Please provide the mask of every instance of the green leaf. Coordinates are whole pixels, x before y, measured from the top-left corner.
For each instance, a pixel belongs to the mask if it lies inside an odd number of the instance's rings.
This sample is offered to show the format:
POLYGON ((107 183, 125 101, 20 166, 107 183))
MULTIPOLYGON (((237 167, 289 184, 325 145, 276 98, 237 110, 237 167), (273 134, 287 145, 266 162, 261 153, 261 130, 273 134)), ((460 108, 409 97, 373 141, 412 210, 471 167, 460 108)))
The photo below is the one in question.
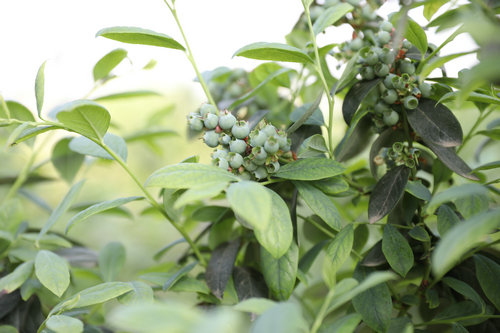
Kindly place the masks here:
POLYGON ((84 327, 83 323, 79 319, 64 315, 55 315, 50 317, 49 317, 46 323, 47 328, 56 333, 79 333, 83 332, 84 327))
POLYGON ((406 183, 405 191, 411 194, 415 197, 422 200, 427 201, 431 200, 432 196, 431 193, 428 188, 423 185, 421 181, 408 181, 407 185, 406 183))
POLYGON ((422 242, 430 242, 430 237, 427 231, 422 226, 418 226, 418 225, 414 227, 409 231, 409 236, 410 236, 414 239, 418 240, 422 242))
POLYGON ((262 272, 267 285, 268 286, 273 297, 281 301, 287 300, 292 293, 295 286, 299 257, 298 248, 295 242, 292 243, 286 254, 277 259, 262 246, 260 251, 261 267, 262 272))
POLYGON ((35 261, 35 273, 39 281, 48 289, 57 296, 61 297, 68 287, 70 282, 69 268, 66 261, 55 253, 45 250, 40 250, 36 256, 35 261))
POLYGON ((334 151, 335 156, 339 162, 344 162, 356 156, 363 151, 366 147, 365 143, 370 141, 373 134, 371 130, 373 123, 371 116, 368 116, 369 110, 368 108, 363 108, 356 112, 344 136, 340 142, 336 147, 334 151))
POLYGON ((41 126, 37 127, 29 127, 25 129, 16 137, 12 143, 13 144, 17 144, 30 139, 38 135, 49 131, 58 129, 62 129, 64 127, 52 126, 41 126))
POLYGON ((352 314, 345 315, 340 318, 336 320, 330 325, 323 325, 321 329, 320 328, 320 333, 353 333, 356 329, 362 319, 361 315, 354 313, 350 313, 352 314))
POLYGON ((420 25, 411 19, 408 19, 408 24, 405 31, 404 36, 407 39, 420 51, 422 55, 425 55, 428 46, 427 37, 425 32, 420 25))
POLYGON ((313 63, 313 61, 307 54, 307 53, 295 47, 285 44, 275 43, 257 42, 245 46, 236 51, 233 56, 240 56, 253 59, 262 60, 305 63, 313 63))
POLYGON ((254 228, 254 232, 259 244, 265 248, 271 255, 277 259, 284 255, 290 247, 293 240, 293 228, 289 210, 287 205, 281 197, 275 192, 269 189, 268 192, 271 196, 271 221, 265 229, 254 228))
POLYGON ((17 266, 15 270, 8 274, 0 278, 0 291, 4 291, 10 293, 19 288, 31 275, 33 271, 33 261, 31 260, 21 264, 21 265, 17 266))
POLYGON ((0 325, 0 333, 19 333, 15 326, 8 325, 0 325))
POLYGON ((348 224, 338 233, 328 247, 326 251, 328 256, 331 261, 331 268, 330 272, 333 274, 339 270, 343 264, 349 257, 352 249, 354 237, 354 229, 352 224, 348 224))
POLYGON ((359 53, 355 53, 352 57, 347 63, 345 68, 342 73, 336 85, 335 84, 335 89, 333 93, 331 94, 335 95, 338 92, 342 91, 351 82, 355 79, 358 72, 357 68, 355 67, 359 64, 357 62, 359 58, 359 53))
POLYGON ((349 91, 346 95, 343 102, 342 107, 342 112, 345 121, 349 126, 358 108, 367 95, 378 85, 381 79, 376 79, 369 81, 362 81, 357 83, 351 87, 349 91))
POLYGON ((425 18, 429 21, 430 21, 432 17, 439 9, 442 6, 448 2, 447 0, 430 0, 432 1, 427 1, 424 5, 424 9, 423 13, 425 18))
MULTIPOLYGON (((315 103, 306 103, 294 109, 290 115, 290 120, 296 124, 308 111, 313 105, 315 103)), ((318 106, 302 125, 311 125, 324 126, 324 120, 323 115, 318 106)))
MULTIPOLYGON (((364 322, 373 329, 378 332, 386 332, 389 327, 393 308, 391 294, 386 284, 378 284, 373 286, 352 298, 352 303, 357 312, 361 315, 364 322)), ((363 282, 369 279, 373 276, 373 269, 362 266, 358 264, 352 276, 360 282, 359 288, 363 282)))
POLYGON ((169 277, 167 281, 163 284, 163 289, 164 291, 171 290, 176 284, 179 281, 189 273, 198 263, 197 262, 193 262, 181 268, 169 277))
MULTIPOLYGON (((309 118, 315 115, 316 120, 313 119, 311 122, 319 122, 318 109, 320 114, 321 112, 319 106, 323 95, 322 91, 316 98, 313 103, 308 103, 307 109, 301 109, 300 107, 294 110, 297 113, 293 113, 289 116, 292 117, 299 116, 291 126, 286 131, 289 136, 298 129, 307 122, 308 122, 309 118)), ((323 118, 321 114, 321 121, 323 118)))
POLYGON ((3 108, 1 104, 0 106, 0 118, 9 119, 15 119, 23 121, 32 122, 36 121, 32 113, 27 107, 20 103, 13 101, 8 100, 10 101, 5 101, 5 105, 6 104, 10 114, 10 117, 6 114, 4 109, 3 108))
POLYGON ((488 130, 478 131, 477 134, 486 136, 494 140, 500 141, 500 129, 496 128, 498 129, 492 129, 488 130))
POLYGON ((433 197, 428 204, 426 210, 430 212, 434 212, 436 208, 442 204, 447 202, 452 201, 473 195, 487 195, 487 188, 479 184, 471 184, 466 184, 455 186, 449 188, 444 191, 440 192, 433 196, 433 197))
POLYGON ((38 113, 38 117, 41 118, 41 113, 43 105, 44 99, 44 71, 46 63, 46 60, 39 68, 36 78, 35 83, 35 92, 37 109, 38 113))
POLYGON ((460 145, 462 142, 463 133, 459 122, 450 110, 442 104, 438 104, 434 101, 429 99, 421 98, 419 102, 418 107, 412 110, 407 110, 408 122, 417 133, 421 137, 427 142, 431 142, 442 147, 454 147, 460 145))
POLYGON ((239 181, 240 179, 236 176, 222 169, 215 166, 195 163, 181 163, 179 164, 167 166, 156 171, 147 179, 145 185, 150 186, 178 189, 176 188, 188 188, 204 184, 218 182, 239 181))
POLYGON ((404 317, 392 318, 387 333, 413 333, 414 329, 413 325, 411 321, 407 316, 402 316, 404 317))
MULTIPOLYGON (((480 255, 475 255, 474 259, 476 271, 478 281, 487 298, 492 302, 498 311, 500 311, 500 286, 498 283, 500 276, 500 265, 494 261, 484 256, 480 255)), ((484 307, 484 302, 480 304, 484 307)), ((474 301, 476 300, 470 298, 474 301)))
POLYGON ((295 180, 315 180, 327 178, 339 175, 343 173, 345 169, 341 164, 333 160, 324 158, 308 158, 306 159, 296 160, 281 167, 275 175, 276 177, 295 180))
POLYGON ((368 211, 369 222, 373 223, 381 219, 392 211, 403 195, 410 173, 410 169, 403 165, 391 169, 378 181, 370 196, 368 211))
POLYGON ((212 252, 209 263, 208 263, 205 275, 206 283, 214 295, 220 299, 222 299, 223 295, 232 273, 234 265, 239 250, 240 242, 239 237, 238 239, 229 243, 220 246, 212 252))
POLYGON ((38 242, 40 238, 48 232, 52 227, 62 216, 69 208, 76 198, 81 189, 83 185, 85 180, 82 180, 77 183, 73 185, 63 199, 53 211, 49 218, 45 224, 40 231, 37 241, 38 242))
POLYGON ((313 27, 313 31, 315 35, 319 34, 327 28, 327 27, 332 25, 354 9, 354 7, 347 3, 340 3, 331 7, 330 7, 321 14, 314 22, 313 27))
POLYGON ((319 189, 324 193, 328 195, 335 195, 346 191, 349 190, 349 184, 340 176, 330 178, 316 181, 313 182, 313 185, 319 189))
POLYGON ((58 120, 70 130, 78 133, 90 139, 101 140, 109 127, 110 121, 110 114, 104 107, 95 102, 88 100, 79 100, 67 103, 59 107, 54 111, 58 120))
POLYGON ((499 209, 473 216, 473 217, 458 224, 448 231, 438 244, 432 256, 432 269, 436 279, 440 278, 456 264, 462 260, 465 253, 466 253, 484 240, 484 237, 496 228, 500 227, 500 209, 499 209))
POLYGON ((72 138, 63 138, 57 142, 53 149, 51 157, 52 164, 59 173, 63 179, 70 183, 72 182, 78 172, 80 168, 83 163, 85 157, 83 155, 76 153, 69 148, 69 144, 72 138))
POLYGON ((257 298, 268 297, 268 289, 264 281, 263 277, 261 273, 252 268, 248 267, 235 266, 233 269, 233 273, 232 275, 234 287, 238 300, 243 300, 251 298, 257 298))
POLYGON ((485 194, 472 194, 472 195, 460 198, 455 201, 455 205, 463 217, 467 219, 477 214, 487 211, 489 207, 489 197, 485 194))
MULTIPOLYGON (((442 281, 451 288, 465 297, 465 298, 470 300, 477 304, 482 310, 484 312, 486 308, 486 305, 483 299, 479 295, 471 286, 464 282, 454 278, 450 277, 445 277, 442 281)), ((478 261, 476 260, 481 256, 476 256, 475 258, 476 266, 478 261)), ((488 292, 485 291, 485 294, 488 295, 488 292)), ((479 278, 479 272, 478 274, 478 280, 479 278)), ((498 292, 499 288, 496 288, 498 292)), ((476 267, 476 271, 478 271, 477 269, 476 267)), ((492 272, 487 272, 490 273, 492 272)))
POLYGON ((179 239, 178 239, 169 243, 157 252, 154 254, 153 259, 157 261, 160 260, 163 255, 176 245, 179 244, 186 242, 185 238, 181 238, 179 239))
POLYGON ((477 51, 468 51, 470 52, 465 52, 447 55, 442 57, 431 58, 433 59, 427 63, 420 72, 419 74, 420 80, 423 80, 428 77, 431 72, 435 69, 441 67, 448 62, 456 58, 470 54, 477 51))
POLYGON ((266 188, 258 183, 250 181, 239 181, 241 182, 231 184, 226 191, 228 200, 231 207, 237 216, 239 221, 246 223, 255 229, 265 230, 271 220, 272 212, 272 197, 266 188))
POLYGON ((302 314, 300 306, 298 304, 286 302, 287 303, 278 303, 263 313, 256 319, 251 328, 250 333, 262 333, 266 332, 279 333, 304 333, 308 332, 308 325, 302 314))
POLYGON ((80 212, 71 218, 68 222, 66 228, 65 233, 68 233, 71 228, 78 223, 79 223, 92 216, 123 205, 130 202, 144 199, 139 196, 134 196, 130 197, 116 199, 102 202, 93 205, 80 212))
POLYGON ((152 288, 147 284, 143 282, 139 281, 134 281, 130 282, 131 287, 132 285, 133 290, 127 293, 120 296, 119 299, 120 302, 126 304, 145 302, 152 302, 154 299, 154 293, 152 288))
POLYGON ((412 250, 407 240, 394 226, 388 224, 384 227, 382 243, 382 250, 391 268, 403 277, 405 277, 408 272, 414 264, 414 258, 412 250))
MULTIPOLYGON (((72 139, 69 144, 69 148, 73 151, 78 153, 82 155, 87 155, 95 157, 113 160, 113 157, 103 148, 99 145, 93 141, 83 136, 79 136, 72 139)), ((123 161, 127 161, 128 152, 125 140, 119 136, 111 133, 106 133, 103 138, 104 144, 117 154, 123 161)))
POLYGON ((127 27, 117 26, 102 29, 96 33, 96 37, 100 36, 125 43, 146 45, 162 47, 185 51, 185 48, 171 37, 165 34, 156 32, 149 30, 136 27, 127 27))
POLYGON ((487 170, 493 169, 500 168, 500 161, 496 161, 492 162, 486 163, 480 166, 475 168, 474 171, 478 171, 487 170))
POLYGON ((250 298, 244 300, 233 306, 233 309, 239 311, 258 314, 261 314, 265 312, 277 303, 267 298, 250 298))
POLYGON ((199 200, 212 198, 222 192, 228 186, 228 182, 217 181, 219 182, 202 184, 198 186, 193 187, 187 190, 179 196, 174 205, 174 209, 177 209, 187 204, 195 202, 199 200))
POLYGON ((437 224, 438 232, 442 238, 452 227, 460 222, 460 220, 456 213, 447 205, 443 203, 439 208, 437 212, 437 224))
POLYGON ((126 255, 125 248, 121 243, 117 242, 108 243, 100 252, 98 260, 100 272, 102 277, 105 282, 109 282, 116 279, 120 271, 124 267, 126 255))
POLYGON ((298 190, 301 198, 303 199, 312 211, 316 214, 327 224, 333 229, 337 231, 341 229, 341 219, 338 210, 332 200, 325 194, 323 192, 307 182, 294 182, 294 184, 298 190))
POLYGON ((101 58, 96 64, 93 69, 93 73, 94 81, 96 81, 107 78, 112 70, 119 64, 127 57, 127 50, 119 48, 114 50, 113 50, 101 58))
MULTIPOLYGON (((464 100, 481 103, 500 105, 500 99, 495 97, 480 93, 474 92, 470 92, 464 100)), ((449 102, 447 101, 457 100, 463 103, 460 99, 461 95, 461 91, 453 91, 445 94, 439 99, 438 103, 449 102)))
POLYGON ((146 141, 147 142, 154 139, 161 138, 175 137, 180 135, 178 133, 172 130, 162 129, 148 129, 144 130, 141 130, 125 137, 124 138, 126 142, 146 141))

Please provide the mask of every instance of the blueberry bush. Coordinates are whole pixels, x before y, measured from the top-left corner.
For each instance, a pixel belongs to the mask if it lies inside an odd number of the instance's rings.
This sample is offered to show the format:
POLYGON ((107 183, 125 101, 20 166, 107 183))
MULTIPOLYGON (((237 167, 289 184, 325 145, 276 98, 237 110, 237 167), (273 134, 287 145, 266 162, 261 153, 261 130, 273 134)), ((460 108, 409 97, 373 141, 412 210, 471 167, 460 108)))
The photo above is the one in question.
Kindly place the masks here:
MULTIPOLYGON (((207 98, 197 110, 175 110, 187 118, 187 135, 212 149, 211 163, 200 163, 198 156, 185 152, 185 159, 152 172, 147 179, 140 179, 127 162, 127 145, 133 142, 154 147, 154 140, 173 134, 167 129, 140 128, 126 137, 119 136, 103 100, 152 93, 142 91, 70 101, 47 113, 43 106, 45 63, 39 68, 35 83, 37 113, 16 101, 0 98, 0 125, 5 146, 27 147, 5 155, 5 161, 27 153, 25 165, 12 176, 1 178, 0 235, 0 331, 7 332, 495 332, 500 331, 500 156, 499 152, 500 58, 500 2, 491 0, 473 0, 456 3, 438 0, 400 1, 399 10, 384 18, 379 15, 380 0, 301 0, 304 10, 284 42, 257 42, 241 47, 234 55, 263 61, 251 71, 221 67, 200 73, 181 24, 174 0, 164 1, 184 40, 178 42, 166 34, 136 27, 106 27, 96 36, 124 43, 167 48, 186 55, 207 98), (102 213, 123 214, 129 202, 135 202, 178 231, 180 238, 151 254, 160 264, 134 274, 134 279, 124 281, 119 278, 126 257, 123 244, 113 241, 96 253, 67 233, 76 225, 102 213), (87 161, 111 160, 119 165, 137 186, 136 195, 87 204, 77 201, 84 184, 80 170, 87 161), (40 164, 52 164, 59 178, 42 173, 35 162, 45 138, 54 132, 67 133, 53 144, 50 158, 40 164), (62 178, 70 187, 54 209, 40 198, 39 191, 62 178), (478 64, 458 72, 458 77, 447 76, 446 63, 469 54, 477 55, 478 64), (319 44, 317 36, 349 25, 353 37, 340 43, 319 44), (47 210, 46 223, 38 229, 26 219, 25 203, 31 202, 47 210), (478 48, 464 51, 454 40, 461 34, 471 36, 478 48), (448 37, 437 46, 427 40, 429 31, 443 33, 448 37), (421 10, 428 23, 423 27, 411 17, 412 9, 421 10), (175 252, 176 261, 162 261, 164 254, 178 250, 181 243, 189 250, 175 252), (440 51, 447 45, 460 52, 441 55, 440 51), (341 112, 345 126, 333 120, 337 112, 341 112), (57 231, 56 225, 65 224, 65 232, 57 231)), ((127 57, 127 51, 120 47, 103 56, 92 69, 97 89, 114 78, 113 69, 127 57)))

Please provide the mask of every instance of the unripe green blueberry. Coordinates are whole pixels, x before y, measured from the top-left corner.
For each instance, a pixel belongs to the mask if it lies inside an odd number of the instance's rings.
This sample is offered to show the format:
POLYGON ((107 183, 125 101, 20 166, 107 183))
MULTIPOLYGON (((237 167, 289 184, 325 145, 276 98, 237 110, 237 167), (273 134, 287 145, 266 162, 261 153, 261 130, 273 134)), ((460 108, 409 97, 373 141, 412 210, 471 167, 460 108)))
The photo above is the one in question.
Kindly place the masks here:
POLYGON ((356 51, 360 50, 363 46, 363 42, 361 38, 358 37, 356 38, 350 42, 349 47, 351 50, 356 51))
POLYGON ((391 36, 389 32, 385 31, 379 31, 376 36, 379 43, 382 45, 389 43, 390 39, 391 41, 391 36))
POLYGON ((215 165, 222 169, 227 170, 229 168, 229 164, 227 160, 224 158, 216 158, 214 161, 215 165))
POLYGON ((278 141, 275 136, 270 136, 266 141, 264 145, 264 148, 268 154, 275 154, 279 149, 279 145, 278 141))
POLYGON ((243 166, 246 170, 252 172, 250 171, 255 171, 258 167, 257 165, 252 162, 252 161, 249 157, 245 157, 243 161, 243 166))
POLYGON ((274 161, 267 165, 266 164, 266 169, 269 174, 275 173, 280 169, 280 165, 278 161, 274 161))
POLYGON ((228 130, 232 128, 235 124, 236 122, 236 118, 229 112, 226 113, 220 116, 219 122, 219 126, 224 130, 228 130))
POLYGON ((217 111, 216 107, 211 104, 205 103, 200 108, 200 115, 203 117, 210 113, 212 114, 216 114, 217 112, 217 111))
POLYGON ((245 141, 243 140, 237 139, 230 141, 230 151, 235 153, 244 154, 247 146, 245 141))
POLYGON ((361 15, 362 13, 362 18, 366 20, 375 20, 377 16, 375 12, 373 11, 369 5, 367 5, 363 7, 362 10, 361 15))
POLYGON ((389 89, 393 89, 394 87, 393 82, 393 78, 397 76, 396 75, 391 73, 389 73, 385 78, 383 82, 385 87, 389 89))
POLYGON ((406 89, 406 84, 407 84, 404 79, 404 78, 398 76, 394 76, 392 80, 393 85, 395 89, 402 90, 406 89))
POLYGON ((212 153, 212 157, 213 159, 220 158, 226 158, 227 160, 228 155, 228 151, 225 149, 218 149, 212 153))
POLYGON ((188 123, 191 130, 196 131, 200 131, 203 129, 204 125, 203 121, 200 118, 200 117, 194 114, 190 114, 190 115, 188 118, 188 123))
POLYGON ((265 160, 267 157, 267 153, 264 148, 260 146, 255 146, 257 147, 252 148, 252 154, 251 152, 252 158, 253 158, 257 160, 265 160))
POLYGON ((414 74, 415 72, 415 66, 409 61, 401 61, 399 65, 399 66, 401 73, 406 73, 410 75, 414 74))
POLYGON ((387 64, 381 63, 377 63, 374 67, 374 71, 377 76, 380 77, 384 77, 389 74, 389 67, 387 64))
POLYGON ((378 118, 375 118, 374 121, 375 126, 379 129, 380 129, 386 126, 383 120, 378 118))
POLYGON ((248 172, 244 171, 238 175, 242 180, 250 180, 252 179, 252 175, 248 172))
POLYGON ((250 131, 248 123, 245 121, 239 121, 232 127, 231 132, 237 139, 243 139, 247 137, 250 131))
POLYGON ((210 131, 206 131, 203 137, 205 144, 207 144, 209 147, 214 148, 218 146, 219 144, 219 134, 212 130, 210 131))
POLYGON ((277 129, 272 125, 271 124, 267 124, 262 130, 268 137, 275 135, 277 133, 277 129))
POLYGON ((255 177, 258 179, 263 179, 267 177, 268 175, 268 173, 265 167, 261 166, 260 166, 253 172, 255 177))
POLYGON ((407 96, 406 96, 403 101, 405 108, 410 109, 410 110, 415 109, 418 105, 418 99, 415 97, 411 95, 407 96))
POLYGON ((263 146, 268 137, 266 133, 261 130, 256 130, 258 129, 254 130, 250 133, 250 144, 252 147, 263 146))
POLYGON ((385 21, 380 24, 380 29, 384 31, 389 32, 389 33, 392 32, 393 26, 389 21, 385 21))
POLYGON ((361 67, 361 75, 364 80, 373 80, 375 77, 374 71, 372 67, 371 66, 361 67))
POLYGON ((276 136, 275 134, 275 138, 276 138, 279 145, 280 150, 281 149, 287 146, 288 140, 287 135, 285 131, 280 130, 280 132, 279 130, 276 136))
POLYGON ((390 110, 389 105, 382 101, 378 101, 374 106, 374 111, 379 114, 381 114, 385 112, 390 110))
POLYGON ((370 50, 371 48, 371 52, 372 51, 378 56, 380 56, 381 52, 382 54, 383 49, 377 46, 371 46, 370 50))
POLYGON ((243 163, 243 158, 240 154, 231 152, 231 153, 228 154, 229 161, 229 165, 233 168, 236 169, 240 167, 243 163))
POLYGON ((410 49, 413 46, 411 42, 405 39, 402 44, 402 47, 406 49, 410 49))
POLYGON ((430 97, 430 96, 432 93, 432 87, 430 84, 423 82, 421 84, 420 82, 419 88, 421 92, 423 97, 430 97))
POLYGON ((415 87, 412 90, 412 95, 414 96, 418 96, 418 98, 420 94, 421 96, 421 92, 419 88, 415 87))
POLYGON ((394 142, 392 148, 395 152, 400 153, 403 151, 404 147, 403 143, 399 142, 395 142, 395 144, 394 142))
POLYGON ((279 148, 284 152, 289 152, 291 149, 291 139, 289 138, 287 138, 287 144, 284 146, 279 148))
POLYGON ((388 104, 394 104, 398 99, 398 94, 395 90, 391 89, 387 89, 382 95, 383 100, 388 104))
POLYGON ((216 128, 218 124, 219 118, 216 114, 208 113, 204 121, 204 124, 207 129, 214 129, 216 128))
POLYGON ((389 65, 393 63, 395 60, 395 55, 393 51, 388 48, 383 48, 380 54, 379 55, 379 59, 384 63, 389 65))
POLYGON ((230 85, 229 86, 226 91, 226 95, 231 99, 232 98, 236 98, 242 95, 243 93, 243 89, 238 83, 234 83, 230 85))
POLYGON ((226 134, 222 134, 222 136, 220 138, 220 142, 221 144, 226 146, 229 145, 232 139, 230 135, 226 134))
POLYGON ((392 110, 384 113, 383 118, 383 122, 388 126, 392 126, 398 123, 399 119, 399 117, 398 113, 393 110, 392 110))
POLYGON ((378 55, 374 52, 370 50, 370 51, 367 52, 364 57, 365 63, 371 66, 372 66, 378 63, 379 59, 378 55))

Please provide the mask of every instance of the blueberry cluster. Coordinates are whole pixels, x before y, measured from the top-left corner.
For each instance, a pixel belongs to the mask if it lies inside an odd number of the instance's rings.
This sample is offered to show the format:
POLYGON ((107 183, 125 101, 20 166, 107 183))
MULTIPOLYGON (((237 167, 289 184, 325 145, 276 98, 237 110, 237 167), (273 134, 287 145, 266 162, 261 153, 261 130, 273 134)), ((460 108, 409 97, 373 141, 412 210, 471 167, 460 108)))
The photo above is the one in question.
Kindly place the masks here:
POLYGON ((263 179, 279 170, 281 163, 288 163, 294 159, 294 155, 291 151, 291 142, 284 131, 278 130, 272 125, 262 121, 256 128, 251 131, 248 122, 244 120, 237 120, 233 114, 226 110, 217 115, 217 110, 212 104, 203 104, 197 112, 188 115, 188 124, 191 129, 199 132, 204 130, 203 140, 209 147, 217 149, 212 153, 212 164, 248 179, 263 179))
POLYGON ((416 67, 416 62, 406 56, 409 49, 412 48, 412 44, 407 40, 403 40, 401 47, 397 53, 390 45, 394 28, 390 22, 385 21, 380 24, 380 29, 372 40, 375 45, 363 46, 364 41, 358 37, 349 44, 349 47, 354 50, 358 48, 360 57, 358 61, 361 65, 359 72, 363 80, 372 80, 376 78, 383 79, 378 87, 377 95, 371 109, 376 127, 381 129, 387 126, 394 126, 399 122, 401 106, 407 109, 413 109, 417 108, 421 97, 429 97, 431 94, 431 86, 426 82, 419 83, 418 79, 415 75, 416 67))
POLYGON ((384 148, 379 155, 374 158, 374 163, 377 165, 381 165, 385 163, 391 168, 395 166, 404 165, 410 168, 414 168, 418 163, 418 159, 420 155, 420 151, 413 147, 408 147, 405 143, 401 142, 396 142, 389 148, 384 148))

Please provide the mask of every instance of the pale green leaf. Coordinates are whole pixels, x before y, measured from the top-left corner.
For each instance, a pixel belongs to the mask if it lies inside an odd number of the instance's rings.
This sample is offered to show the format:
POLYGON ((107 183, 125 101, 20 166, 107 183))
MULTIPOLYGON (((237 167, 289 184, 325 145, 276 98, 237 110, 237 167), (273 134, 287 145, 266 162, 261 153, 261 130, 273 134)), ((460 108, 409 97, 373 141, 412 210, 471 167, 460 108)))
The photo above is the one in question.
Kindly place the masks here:
POLYGON ((10 293, 15 290, 19 288, 31 275, 33 271, 33 264, 34 264, 32 260, 25 262, 18 266, 15 270, 8 274, 0 278, 0 291, 4 291, 10 293))
POLYGON ((100 252, 98 259, 99 268, 103 279, 106 283, 112 281, 116 279, 120 271, 123 267, 125 263, 126 255, 125 247, 121 243, 117 242, 108 243, 100 252))
POLYGON ((256 229, 265 230, 271 220, 272 212, 272 199, 271 195, 265 187, 256 182, 248 181, 242 181, 240 182, 231 184, 226 191, 228 200, 231 207, 237 216, 239 221, 247 224, 256 229))
POLYGON ((184 52, 185 48, 171 37, 165 34, 156 32, 149 30, 136 27, 128 27, 118 26, 114 27, 104 28, 97 32, 96 37, 100 36, 125 43, 146 45, 162 47, 181 50, 184 52))
POLYGON ((61 297, 68 287, 70 282, 69 268, 66 261, 55 253, 45 250, 40 250, 35 259, 35 273, 39 281, 48 289, 57 296, 61 297))
POLYGON ((40 118, 44 100, 44 84, 45 80, 44 77, 44 73, 46 62, 46 60, 40 67, 37 73, 36 79, 35 82, 35 92, 37 109, 38 113, 38 117, 40 118))
POLYGON ((349 257, 352 249, 354 238, 354 229, 352 224, 348 224, 338 233, 328 247, 326 252, 332 264, 330 268, 330 273, 335 274, 343 264, 349 257))
POLYGON ((333 160, 324 158, 308 158, 295 161, 282 166, 275 175, 276 177, 295 180, 315 180, 327 178, 339 175, 343 173, 345 169, 341 164, 333 160))
POLYGON ((331 7, 330 7, 321 14, 315 21, 313 27, 314 34, 317 35, 323 31, 329 26, 335 23, 340 19, 350 12, 355 8, 347 3, 340 3, 331 7))
MULTIPOLYGON (((106 150, 99 145, 93 141, 83 136, 79 136, 72 139, 69 144, 69 148, 73 151, 83 155, 85 155, 112 160, 113 158, 106 150)), ((124 161, 126 161, 128 156, 128 151, 125 140, 119 136, 111 133, 106 133, 103 138, 104 144, 120 157, 124 161)))
POLYGON ((93 69, 94 82, 99 80, 104 79, 109 76, 110 72, 127 57, 127 50, 119 48, 114 50, 113 50, 100 59, 96 64, 93 69))
POLYGON ((244 300, 237 304, 233 306, 233 309, 239 311, 252 313, 259 314, 263 313, 276 304, 276 302, 266 298, 250 298, 244 300))
POLYGON ((181 207, 199 200, 208 199, 213 197, 225 190, 228 185, 229 181, 217 181, 219 182, 201 184, 200 186, 196 186, 189 189, 182 193, 176 201, 175 200, 174 209, 178 209, 181 207))
POLYGON ((253 59, 262 60, 305 63, 314 63, 307 53, 295 47, 285 44, 275 43, 257 42, 245 46, 236 51, 233 56, 240 56, 253 59))
POLYGON ((100 140, 102 139, 108 128, 110 123, 110 114, 104 107, 94 101, 86 100, 78 100, 59 106, 54 112, 58 120, 66 127, 70 130, 80 134, 91 139, 100 140))
POLYGON ((278 259, 275 258, 262 247, 260 251, 261 265, 261 270, 267 285, 268 286, 273 297, 279 300, 283 301, 288 299, 292 293, 295 285, 298 267, 298 248, 295 242, 292 243, 286 254, 278 259))
POLYGON ((47 328, 56 333, 79 333, 83 332, 84 325, 79 319, 64 315, 56 315, 49 317, 46 323, 47 328))

